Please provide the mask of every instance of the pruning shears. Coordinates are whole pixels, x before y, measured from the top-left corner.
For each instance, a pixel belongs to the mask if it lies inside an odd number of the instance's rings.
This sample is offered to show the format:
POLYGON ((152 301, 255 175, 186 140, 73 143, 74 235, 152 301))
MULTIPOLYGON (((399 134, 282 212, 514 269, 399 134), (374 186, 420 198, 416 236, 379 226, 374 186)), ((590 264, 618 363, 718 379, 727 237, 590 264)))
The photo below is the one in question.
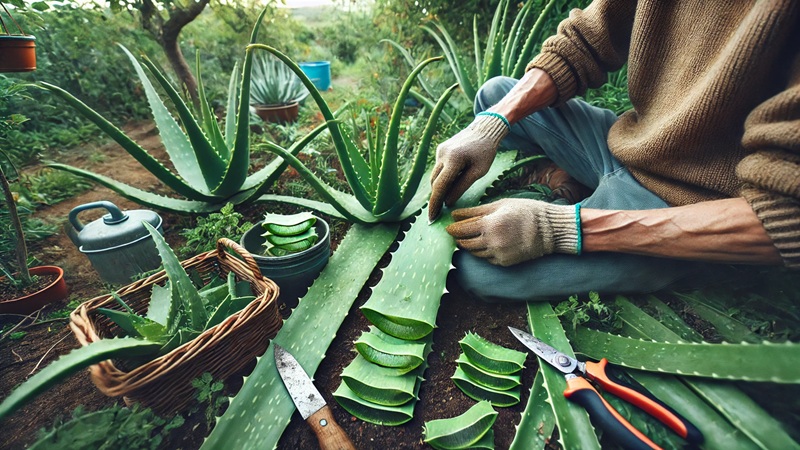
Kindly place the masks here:
POLYGON ((581 362, 559 351, 530 334, 509 326, 511 333, 541 359, 564 374, 567 381, 567 387, 563 394, 566 398, 580 405, 586 409, 592 421, 606 432, 613 440, 626 449, 660 449, 660 447, 632 425, 613 408, 598 392, 589 379, 607 391, 641 409, 667 426, 691 445, 700 445, 704 439, 702 434, 694 425, 641 386, 635 386, 613 375, 607 370, 608 360, 604 358, 597 362, 581 362))

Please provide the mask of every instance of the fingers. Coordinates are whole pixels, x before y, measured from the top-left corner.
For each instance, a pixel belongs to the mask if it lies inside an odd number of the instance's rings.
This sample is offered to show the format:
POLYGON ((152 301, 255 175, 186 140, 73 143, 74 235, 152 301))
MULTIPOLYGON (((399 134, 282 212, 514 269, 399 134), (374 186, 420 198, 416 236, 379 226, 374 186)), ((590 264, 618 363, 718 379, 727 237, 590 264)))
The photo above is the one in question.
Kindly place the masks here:
POLYGON ((480 219, 483 217, 473 217, 465 220, 457 221, 447 226, 445 230, 458 241, 459 240, 472 239, 481 236, 484 231, 484 224, 480 219))
POLYGON ((485 216, 497 210, 499 202, 495 202, 473 207, 456 209, 451 212, 452 219, 456 222, 463 221, 472 218, 485 216))
POLYGON ((457 164, 445 164, 438 161, 432 179, 432 190, 428 210, 429 221, 434 221, 440 214, 444 200, 447 196, 453 184, 462 170, 462 166, 457 164))

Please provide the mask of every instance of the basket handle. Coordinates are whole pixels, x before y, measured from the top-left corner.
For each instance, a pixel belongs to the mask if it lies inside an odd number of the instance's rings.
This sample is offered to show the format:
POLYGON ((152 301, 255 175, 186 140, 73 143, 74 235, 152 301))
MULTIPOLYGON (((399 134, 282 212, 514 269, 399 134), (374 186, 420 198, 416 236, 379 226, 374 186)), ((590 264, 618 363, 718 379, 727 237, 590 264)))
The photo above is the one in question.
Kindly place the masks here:
POLYGON ((260 269, 251 254, 244 248, 231 239, 225 238, 220 238, 217 243, 217 257, 221 260, 227 258, 229 254, 224 250, 228 249, 237 254, 245 263, 248 269, 252 272, 255 279, 260 279, 262 276, 260 269))

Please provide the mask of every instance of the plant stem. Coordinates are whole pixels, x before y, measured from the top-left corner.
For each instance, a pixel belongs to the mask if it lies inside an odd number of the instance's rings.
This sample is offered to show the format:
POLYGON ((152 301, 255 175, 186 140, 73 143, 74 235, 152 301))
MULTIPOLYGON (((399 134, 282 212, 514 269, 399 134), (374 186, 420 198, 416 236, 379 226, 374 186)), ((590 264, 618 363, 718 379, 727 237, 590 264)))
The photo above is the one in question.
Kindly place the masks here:
POLYGON ((17 263, 19 267, 19 272, 25 285, 31 284, 30 273, 27 266, 27 249, 23 231, 14 199, 10 189, 9 183, 1 167, 0 169, 0 184, 2 188, 8 208, 10 218, 16 234, 16 251, 17 263))

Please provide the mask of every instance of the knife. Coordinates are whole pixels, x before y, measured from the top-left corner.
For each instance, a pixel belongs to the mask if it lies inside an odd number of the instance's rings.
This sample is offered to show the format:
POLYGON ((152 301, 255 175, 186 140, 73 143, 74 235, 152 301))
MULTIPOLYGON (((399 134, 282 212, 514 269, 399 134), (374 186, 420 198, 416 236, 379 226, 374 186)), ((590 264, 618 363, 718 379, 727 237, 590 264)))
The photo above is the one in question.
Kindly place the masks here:
POLYGON ((303 418, 311 427, 319 442, 321 450, 354 450, 356 448, 335 420, 329 407, 297 360, 286 350, 274 343, 274 355, 278 371, 283 382, 289 393, 292 400, 303 418))

